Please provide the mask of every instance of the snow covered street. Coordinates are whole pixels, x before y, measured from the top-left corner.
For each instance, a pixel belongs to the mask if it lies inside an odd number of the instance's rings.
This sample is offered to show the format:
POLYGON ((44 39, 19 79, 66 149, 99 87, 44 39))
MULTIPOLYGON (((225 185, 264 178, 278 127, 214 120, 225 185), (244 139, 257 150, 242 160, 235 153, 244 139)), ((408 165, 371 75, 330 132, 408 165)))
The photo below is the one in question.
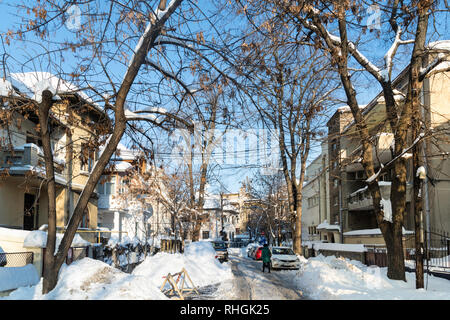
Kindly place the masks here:
POLYGON ((302 291, 297 288, 294 281, 296 270, 271 271, 271 273, 266 272, 262 273, 262 262, 253 260, 242 256, 232 255, 230 259, 237 289, 236 295, 236 299, 243 300, 293 300, 304 299, 302 291))
MULTIPOLYGON (((443 300, 450 300, 450 280, 427 276, 427 289, 415 289, 414 273, 406 273, 407 282, 391 280, 387 278, 387 269, 365 265, 358 261, 341 258, 319 256, 307 259, 300 257, 301 264, 299 270, 274 270, 262 273, 262 262, 248 258, 244 248, 229 248, 229 261, 221 263, 215 258, 215 252, 209 241, 192 242, 183 253, 172 254, 161 252, 147 258, 130 273, 126 273, 101 261, 87 258, 76 261, 69 265, 64 265, 60 272, 57 287, 46 295, 42 295, 42 277, 36 285, 23 285, 0 299, 11 300, 168 300, 174 297, 165 294, 160 289, 168 273, 173 275, 185 269, 198 290, 199 294, 193 292, 185 295, 185 300, 348 300, 426 300, 430 299, 443 300)), ((1 268, 5 271, 13 269, 1 268)), ((5 276, 12 277, 8 272, 5 276)))

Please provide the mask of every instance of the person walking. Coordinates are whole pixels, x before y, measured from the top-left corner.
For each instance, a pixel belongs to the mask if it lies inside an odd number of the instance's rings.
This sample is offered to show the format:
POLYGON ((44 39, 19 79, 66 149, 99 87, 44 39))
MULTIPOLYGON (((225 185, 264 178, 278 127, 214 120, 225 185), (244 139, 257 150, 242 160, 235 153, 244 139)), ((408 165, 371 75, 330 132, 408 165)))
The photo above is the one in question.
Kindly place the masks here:
POLYGON ((270 267, 271 257, 271 253, 267 243, 265 243, 262 249, 261 256, 263 264, 262 271, 263 272, 265 271, 265 267, 269 268, 268 269, 268 273, 270 273, 270 267))

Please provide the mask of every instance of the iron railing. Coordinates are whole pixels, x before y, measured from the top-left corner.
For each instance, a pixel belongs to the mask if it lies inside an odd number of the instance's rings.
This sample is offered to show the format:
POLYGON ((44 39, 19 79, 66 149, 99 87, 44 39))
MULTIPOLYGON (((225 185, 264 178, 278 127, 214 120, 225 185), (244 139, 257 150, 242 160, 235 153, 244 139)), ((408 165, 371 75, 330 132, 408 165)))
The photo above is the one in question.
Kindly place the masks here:
POLYGON ((425 231, 424 237, 425 243, 424 266, 430 271, 441 271, 450 272, 450 233, 433 229, 429 231, 425 231))
POLYGON ((33 262, 34 256, 33 252, 14 252, 12 253, 0 253, 0 267, 22 267, 28 264, 32 264, 33 262))

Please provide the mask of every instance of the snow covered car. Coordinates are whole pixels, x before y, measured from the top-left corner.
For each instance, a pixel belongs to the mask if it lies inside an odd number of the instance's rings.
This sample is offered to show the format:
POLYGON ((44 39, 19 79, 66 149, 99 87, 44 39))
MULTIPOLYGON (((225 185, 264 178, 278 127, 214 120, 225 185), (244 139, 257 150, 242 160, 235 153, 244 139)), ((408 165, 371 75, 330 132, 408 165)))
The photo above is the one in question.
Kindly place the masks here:
POLYGON ((287 247, 272 247, 271 252, 272 253, 271 260, 271 265, 272 269, 300 269, 300 261, 296 254, 295 254, 291 248, 287 247))
POLYGON ((248 244, 246 249, 247 255, 247 257, 251 258, 255 250, 259 247, 260 247, 260 245, 255 243, 252 243, 248 244))
POLYGON ((215 257, 221 262, 228 261, 228 253, 227 246, 226 242, 222 241, 212 241, 213 248, 214 248, 216 252, 216 256, 215 257))

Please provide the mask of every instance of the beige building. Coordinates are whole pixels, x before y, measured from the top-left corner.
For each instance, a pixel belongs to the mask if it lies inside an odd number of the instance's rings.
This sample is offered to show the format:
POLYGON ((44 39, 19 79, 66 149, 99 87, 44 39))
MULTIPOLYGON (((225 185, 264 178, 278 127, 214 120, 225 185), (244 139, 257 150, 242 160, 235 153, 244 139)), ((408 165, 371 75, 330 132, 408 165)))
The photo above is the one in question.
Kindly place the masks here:
MULTIPOLYGON (((33 101, 39 101, 40 97, 38 89, 47 88, 54 92, 56 101, 51 111, 50 127, 56 177, 57 228, 62 233, 68 223, 75 204, 89 176, 90 171, 98 155, 92 146, 94 141, 98 141, 100 127, 105 128, 109 123, 103 111, 88 97, 73 86, 49 73, 41 72, 11 74, 9 80, 1 83, 0 93, 2 97, 2 112, 12 114, 0 129, 1 146, 0 157, 0 168, 2 177, 0 183, 0 226, 18 229, 35 230, 46 224, 48 220, 47 214, 48 206, 47 192, 44 182, 45 176, 44 159, 40 137, 37 131, 39 121, 33 101)), ((80 235, 90 241, 95 241, 97 225, 97 194, 94 192, 90 200, 82 222, 79 227, 80 235)))
MULTIPOLYGON (((328 145, 330 174, 329 179, 329 193, 330 219, 326 222, 330 225, 337 225, 341 231, 335 242, 373 244, 384 244, 373 213, 372 201, 365 182, 366 178, 361 164, 360 153, 361 149, 360 140, 349 108, 344 106, 338 109, 327 124, 329 139, 328 145)), ((429 138, 424 140, 424 158, 428 179, 428 193, 422 197, 429 196, 430 228, 446 231, 450 230, 450 162, 448 158, 450 150, 449 130, 450 109, 448 105, 450 98, 450 72, 432 72, 430 77, 424 79, 422 91, 422 118, 429 138)), ((372 137, 375 151, 375 171, 392 159, 392 154, 394 141, 392 131, 386 120, 386 111, 383 94, 379 93, 368 105, 361 107, 372 137)), ((413 172, 411 155, 407 152, 404 156, 407 160, 407 212, 404 222, 404 233, 405 241, 411 241, 414 228, 414 219, 411 205, 413 172)), ((390 210, 390 188, 393 171, 385 173, 378 178, 382 197, 382 205, 387 208, 385 212, 390 210)), ((395 89, 395 98, 398 104, 403 103, 408 82, 408 68, 405 68, 393 82, 395 89)), ((448 40, 434 44, 436 47, 448 45, 448 40)), ((429 55, 427 64, 434 59, 433 55, 429 55)))
POLYGON ((202 239, 212 239, 221 238, 224 234, 229 241, 233 240, 236 235, 241 233, 240 224, 240 200, 239 193, 223 193, 225 194, 213 195, 209 195, 205 198, 204 211, 209 212, 209 218, 202 226, 200 234, 202 239))
POLYGON ((326 221, 330 221, 329 196, 329 187, 328 182, 329 178, 328 161, 328 143, 322 143, 320 153, 307 167, 305 173, 305 182, 303 186, 302 201, 302 241, 317 241, 322 240, 326 241, 332 236, 327 233, 334 231, 327 230, 322 222, 326 221))

